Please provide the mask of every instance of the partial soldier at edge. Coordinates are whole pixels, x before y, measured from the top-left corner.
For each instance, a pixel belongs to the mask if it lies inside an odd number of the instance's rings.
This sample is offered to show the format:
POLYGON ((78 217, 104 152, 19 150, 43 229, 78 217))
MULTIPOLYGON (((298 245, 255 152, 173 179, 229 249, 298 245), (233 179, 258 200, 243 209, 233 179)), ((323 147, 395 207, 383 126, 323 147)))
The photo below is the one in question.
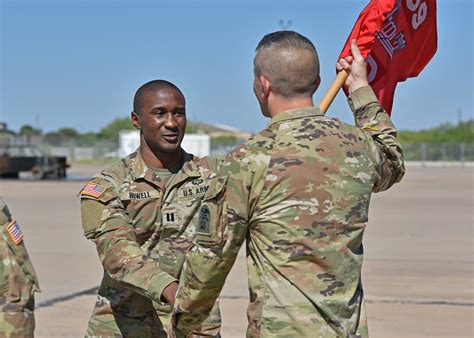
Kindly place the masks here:
POLYGON ((0 254, 0 337, 33 337, 35 328, 34 307, 34 293, 40 291, 37 276, 34 269, 26 249, 22 232, 17 222, 0 196, 0 225, 1 229, 0 254))

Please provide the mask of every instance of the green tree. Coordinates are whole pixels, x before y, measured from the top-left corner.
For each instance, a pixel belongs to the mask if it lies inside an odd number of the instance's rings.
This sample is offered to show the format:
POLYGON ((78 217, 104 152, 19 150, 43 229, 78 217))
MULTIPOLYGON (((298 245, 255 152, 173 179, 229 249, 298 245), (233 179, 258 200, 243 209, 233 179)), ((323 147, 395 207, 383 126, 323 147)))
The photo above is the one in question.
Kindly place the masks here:
POLYGON ((19 135, 24 136, 41 135, 41 130, 39 129, 37 129, 28 124, 24 124, 20 129, 18 133, 19 135))
POLYGON ((187 120, 187 123, 185 132, 190 134, 191 133, 196 133, 197 131, 197 129, 193 122, 192 122, 189 120, 187 120))
POLYGON ((470 120, 459 123, 458 125, 444 124, 434 128, 417 131, 405 131, 403 130, 399 132, 399 140, 403 143, 452 143, 450 144, 459 143, 474 143, 474 120, 470 120))
POLYGON ((68 143, 72 141, 77 139, 80 135, 79 132, 72 128, 66 127, 64 128, 58 129, 57 131, 49 132, 45 134, 44 138, 46 142, 53 145, 56 144, 63 143, 68 143))
POLYGON ((129 117, 125 117, 127 118, 117 118, 101 129, 98 134, 99 138, 117 142, 119 133, 122 130, 133 130, 134 128, 132 125, 129 117))
POLYGON ((97 134, 93 132, 85 132, 87 133, 80 134, 78 139, 81 146, 92 146, 96 144, 97 142, 97 134))
POLYGON ((71 128, 65 127, 67 128, 62 128, 60 129, 56 132, 59 137, 66 140, 69 139, 75 138, 79 136, 79 132, 72 128, 71 128))

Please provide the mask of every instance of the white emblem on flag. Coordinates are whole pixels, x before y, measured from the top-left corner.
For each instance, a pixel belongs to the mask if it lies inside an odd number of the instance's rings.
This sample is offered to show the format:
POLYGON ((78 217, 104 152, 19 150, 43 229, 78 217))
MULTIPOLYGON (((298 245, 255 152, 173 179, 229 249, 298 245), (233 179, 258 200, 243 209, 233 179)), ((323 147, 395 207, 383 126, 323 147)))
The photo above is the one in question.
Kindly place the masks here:
POLYGON ((376 37, 380 42, 391 58, 392 58, 395 53, 406 47, 406 41, 404 33, 402 32, 397 33, 397 27, 395 23, 395 17, 400 10, 401 6, 400 0, 397 0, 397 3, 393 11, 389 13, 380 31, 376 33, 376 37))

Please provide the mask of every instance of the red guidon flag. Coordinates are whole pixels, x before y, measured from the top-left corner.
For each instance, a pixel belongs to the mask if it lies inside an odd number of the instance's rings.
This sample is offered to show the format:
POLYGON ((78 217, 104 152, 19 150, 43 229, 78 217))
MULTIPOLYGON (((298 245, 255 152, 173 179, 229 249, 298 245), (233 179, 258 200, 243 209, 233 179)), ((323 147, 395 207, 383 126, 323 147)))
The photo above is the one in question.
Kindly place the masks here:
POLYGON ((368 65, 368 79, 383 108, 390 114, 392 107, 394 94, 397 83, 418 75, 434 55, 437 47, 436 12, 436 0, 372 0, 361 13, 340 55, 341 58, 351 55, 350 41, 356 39, 360 50, 368 65))

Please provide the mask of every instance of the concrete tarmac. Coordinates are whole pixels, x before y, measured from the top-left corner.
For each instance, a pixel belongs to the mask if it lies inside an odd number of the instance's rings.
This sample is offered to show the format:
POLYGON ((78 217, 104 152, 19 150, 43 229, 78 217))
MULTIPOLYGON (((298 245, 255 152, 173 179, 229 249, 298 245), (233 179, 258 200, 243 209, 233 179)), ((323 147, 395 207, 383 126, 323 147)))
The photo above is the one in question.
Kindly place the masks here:
MULTIPOLYGON (((474 173, 473 168, 408 167, 405 179, 387 192, 372 195, 369 221, 364 238, 365 254, 363 277, 371 337, 474 337, 474 173)), ((37 337, 82 337, 93 306, 95 290, 101 278, 102 271, 94 245, 82 236, 78 194, 86 179, 101 168, 93 165, 74 165, 69 173, 73 180, 57 181, 0 180, 0 192, 25 233, 25 242, 39 276, 42 292, 37 295, 37 337)), ((246 322, 247 288, 245 256, 242 250, 221 294, 224 322, 223 337, 245 337, 246 322)))

